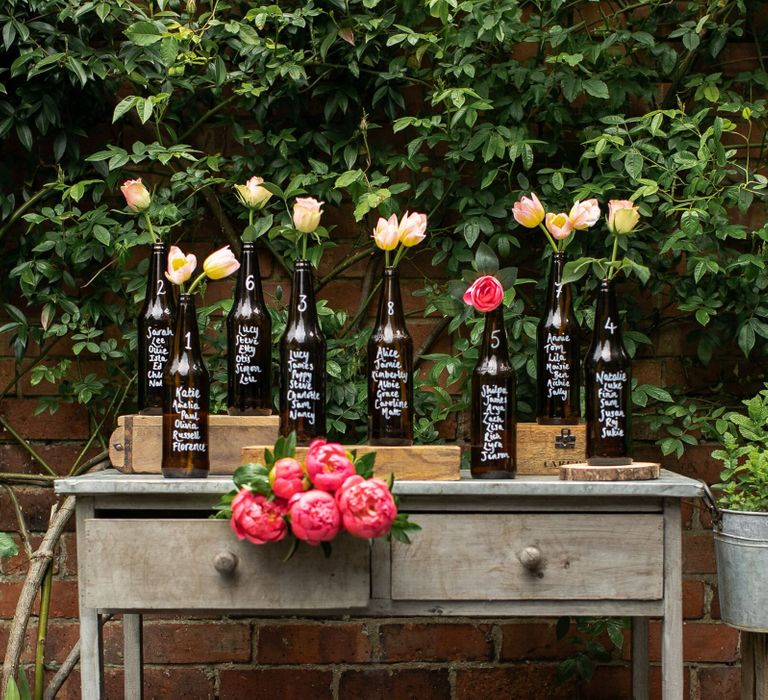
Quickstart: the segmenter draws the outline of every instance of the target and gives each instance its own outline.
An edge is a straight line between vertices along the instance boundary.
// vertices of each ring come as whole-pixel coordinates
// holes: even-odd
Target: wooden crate
[[[460,474],[461,448],[457,445],[438,445],[399,447],[392,447],[357,445],[348,445],[345,449],[356,450],[358,455],[376,451],[376,458],[374,472],[375,477],[386,479],[393,473],[398,480],[459,480]],[[241,454],[241,463],[256,462],[264,462],[265,445],[243,446]],[[302,461],[308,448],[298,447],[296,457]]]
[[[586,460],[586,424],[565,426],[559,425],[541,425],[534,423],[517,423],[517,467],[519,475],[546,475],[559,476],[560,465],[583,462]]]
[[[274,444],[278,434],[279,416],[245,416],[211,415],[209,419],[210,474],[232,474],[240,463],[240,450],[243,445],[254,443]],[[118,426],[110,438],[109,449],[111,464],[119,470],[128,473],[160,473],[162,453],[162,415],[127,415],[118,417]]]

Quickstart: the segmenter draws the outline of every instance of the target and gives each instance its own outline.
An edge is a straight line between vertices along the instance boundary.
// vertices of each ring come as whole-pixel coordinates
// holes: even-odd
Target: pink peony
[[[574,226],[568,215],[564,213],[546,213],[546,227],[550,234],[557,240],[561,240],[566,238],[572,233]]]
[[[151,203],[151,198],[147,189],[142,183],[141,177],[135,180],[127,180],[120,188],[128,206],[133,211],[138,212],[142,212],[148,209]]]
[[[354,536],[367,539],[380,537],[388,533],[397,515],[397,508],[391,493],[385,481],[375,478],[366,480],[357,474],[347,479],[336,494],[336,498],[342,517],[344,528]]]
[[[347,478],[355,474],[355,468],[342,445],[335,443],[327,443],[322,439],[316,439],[309,446],[306,458],[306,468],[308,476],[316,488],[328,492],[332,492],[339,488]]]
[[[601,216],[600,208],[597,199],[593,198],[585,201],[576,201],[572,207],[568,215],[574,229],[579,230],[585,230],[595,225]]]
[[[504,291],[501,284],[492,274],[478,277],[466,291],[463,297],[463,301],[467,304],[482,312],[488,312],[497,308],[502,303]]]
[[[304,473],[301,465],[295,458],[283,458],[276,461],[269,475],[273,491],[278,498],[289,499],[295,494],[304,491]]]
[[[281,500],[268,501],[263,495],[252,493],[248,488],[243,487],[233,500],[231,505],[232,513],[230,524],[235,533],[240,540],[247,539],[251,542],[258,545],[282,540],[287,535],[287,526],[284,516],[287,511],[286,502]]]
[[[341,514],[333,496],[327,492],[315,489],[295,494],[290,500],[288,505],[292,531],[297,538],[311,545],[316,545],[322,542],[332,540],[340,530],[341,524]]]
[[[518,223],[528,228],[536,228],[544,219],[545,215],[545,211],[540,201],[535,193],[531,193],[531,198],[523,197],[513,205],[513,216]]]

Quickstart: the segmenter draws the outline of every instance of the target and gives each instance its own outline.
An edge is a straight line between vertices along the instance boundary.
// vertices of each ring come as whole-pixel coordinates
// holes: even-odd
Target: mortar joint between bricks
[[[492,661],[498,662],[500,659],[503,641],[503,634],[501,626],[497,623],[493,623],[489,634],[492,642]]]

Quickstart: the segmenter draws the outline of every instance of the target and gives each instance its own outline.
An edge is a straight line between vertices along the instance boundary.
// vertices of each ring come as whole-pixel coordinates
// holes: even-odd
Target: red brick
[[[711,532],[683,532],[683,571],[688,574],[695,573],[701,574],[714,573],[716,572],[714,545],[713,537]]]
[[[74,645],[79,639],[79,625],[78,621],[65,622],[49,619],[46,638],[45,655],[46,663],[53,661],[59,663],[63,662]],[[38,618],[32,616],[28,625],[22,657],[22,663],[33,662],[35,658]]]
[[[451,694],[448,670],[409,669],[387,670],[374,670],[344,671],[341,676],[338,696],[340,700],[393,700],[446,700]]]
[[[683,632],[684,659],[688,662],[718,662],[733,663],[738,657],[739,632],[723,623],[703,622],[685,622]],[[661,637],[661,623],[653,620],[650,625],[649,646],[649,654],[652,661],[660,661]]]
[[[403,624],[383,624],[380,629],[381,659],[385,661],[480,661],[491,660],[493,655],[493,645],[491,637],[491,629],[488,625],[423,623],[407,623]]]
[[[710,606],[710,617],[715,620],[720,620],[722,616],[721,614],[721,610],[719,594],[719,589],[717,585],[712,585],[712,596]]]
[[[143,623],[143,645],[145,662],[161,664],[197,664],[227,662],[251,662],[251,634],[250,625],[243,623],[231,623],[219,621],[207,623],[152,622]],[[106,664],[121,664],[123,659],[123,635],[122,624],[110,624],[105,627],[104,640]]]
[[[613,666],[595,666],[593,678],[584,685],[585,697],[591,700],[623,700],[631,697],[631,673],[628,665]]]
[[[62,533],[59,544],[60,560],[60,572],[62,576],[77,576],[77,546],[76,533]]]
[[[79,608],[78,585],[76,580],[62,580],[54,578],[52,587],[50,605],[50,616],[54,618],[77,618],[79,614]]]
[[[489,698],[502,698],[508,700],[571,700],[574,696],[574,684],[555,680],[556,665],[537,665],[539,664],[485,668],[461,668],[456,670],[455,695],[456,700],[477,700]],[[448,693],[440,699],[449,697]]]
[[[35,417],[34,413],[39,404],[38,399],[5,399],[0,402],[0,412],[11,426],[24,438],[31,439],[58,440],[62,439],[79,440],[86,439],[89,435],[89,422],[86,407],[79,405],[60,402],[58,410],[53,415],[46,411]],[[11,436],[4,430],[0,428],[0,439],[8,440]]]
[[[685,451],[678,461],[673,454],[665,459],[665,463],[670,465],[674,471],[696,479],[701,479],[710,484],[719,482],[723,464],[712,457],[712,451],[718,449],[718,445],[710,443],[703,443],[698,445],[687,446]]]
[[[82,449],[83,445],[79,443],[67,442],[41,443],[32,442],[32,445],[36,452],[43,458],[56,474],[64,476],[69,472]],[[32,458],[29,452],[16,442],[0,444],[0,462],[3,466],[2,470],[7,472],[28,474],[41,473],[42,469],[38,462]],[[93,447],[86,454],[81,463],[93,457],[102,450],[98,447]]]
[[[0,559],[0,572],[11,577],[16,577],[23,578],[26,574],[29,568],[29,561],[25,550],[21,543],[19,534],[13,534],[12,537],[17,542],[19,549],[18,554],[13,557]],[[54,550],[54,557],[53,561],[54,571],[54,575],[58,575],[61,571],[62,551],[61,546],[57,545]],[[33,553],[38,548],[43,538],[41,534],[32,534],[30,537]]]
[[[500,660],[505,661],[525,661],[535,659],[553,659],[562,658],[574,652],[574,646],[565,639],[558,640],[556,634],[554,623],[542,623],[524,622],[501,625],[502,635],[502,642]]]
[[[301,669],[260,669],[238,670],[222,669],[219,673],[220,685],[219,700],[241,700],[245,698],[249,700],[332,700],[333,696],[331,686],[333,679],[332,671]],[[361,695],[359,698],[368,700],[369,696]],[[172,697],[184,697],[176,694]]]
[[[15,493],[20,504],[27,528],[32,532],[46,531],[50,518],[51,506],[57,501],[52,489],[41,487],[24,487],[15,487]],[[6,490],[4,488],[0,493],[0,531],[17,531],[18,527],[15,511]]]
[[[649,686],[650,684],[650,700],[662,700],[661,671],[660,665],[652,665],[650,669]],[[694,671],[689,667],[685,665],[683,677],[683,693],[682,697],[686,699],[691,698],[691,676]],[[702,695],[698,700],[717,700],[714,698],[707,698]]]
[[[685,619],[697,619],[703,617],[704,613],[704,585],[702,581],[696,580],[685,580],[683,583],[683,615]]]
[[[258,631],[258,647],[256,659],[260,664],[325,663],[364,662],[371,658],[371,645],[365,627],[360,624],[305,624],[301,623],[282,625],[262,625]]]
[[[0,618],[11,618],[14,616],[17,603],[23,585],[23,581],[0,581]]]
[[[741,672],[739,668],[733,667],[709,667],[698,669],[698,675],[701,700],[739,700],[741,696]]]

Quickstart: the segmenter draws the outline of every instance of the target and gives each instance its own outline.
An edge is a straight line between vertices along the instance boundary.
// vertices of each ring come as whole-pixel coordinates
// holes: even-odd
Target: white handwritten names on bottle
[[[291,420],[305,419],[309,425],[315,425],[317,418],[317,403],[322,399],[315,382],[315,368],[310,358],[310,352],[306,350],[296,350],[289,350],[287,366],[288,384],[286,395],[288,406],[288,413]]]
[[[395,347],[378,346],[371,377],[375,384],[374,407],[381,415],[385,419],[402,416],[404,410],[408,409],[407,395],[405,388],[409,380],[408,375],[403,369],[402,360],[399,352]]]
[[[202,394],[200,389],[195,387],[176,387],[172,404],[173,423],[172,432],[172,451],[181,453],[186,452],[207,452],[208,446],[201,433],[201,424],[204,419],[202,414],[201,403]]]
[[[567,401],[571,386],[570,377],[571,371],[571,364],[568,358],[567,345],[570,341],[570,336],[566,334],[554,334],[548,331],[545,346],[546,359],[544,368],[548,398],[555,398]]]
[[[596,376],[598,407],[598,422],[602,438],[619,437],[625,437],[625,428],[626,414],[623,408],[623,393],[627,390],[628,376],[624,370],[613,372],[597,372]]]
[[[244,324],[238,327],[235,339],[235,380],[239,385],[244,386],[259,383],[262,367],[253,360],[259,348],[260,338],[260,330],[259,326]]]
[[[509,395],[507,386],[483,384],[480,392],[482,429],[481,462],[496,462],[502,460],[508,460],[510,456],[504,445],[508,419]]]
[[[163,369],[170,355],[173,332],[173,328],[160,326],[149,326],[146,330],[147,376],[147,385],[149,388],[158,389],[162,388]]]

